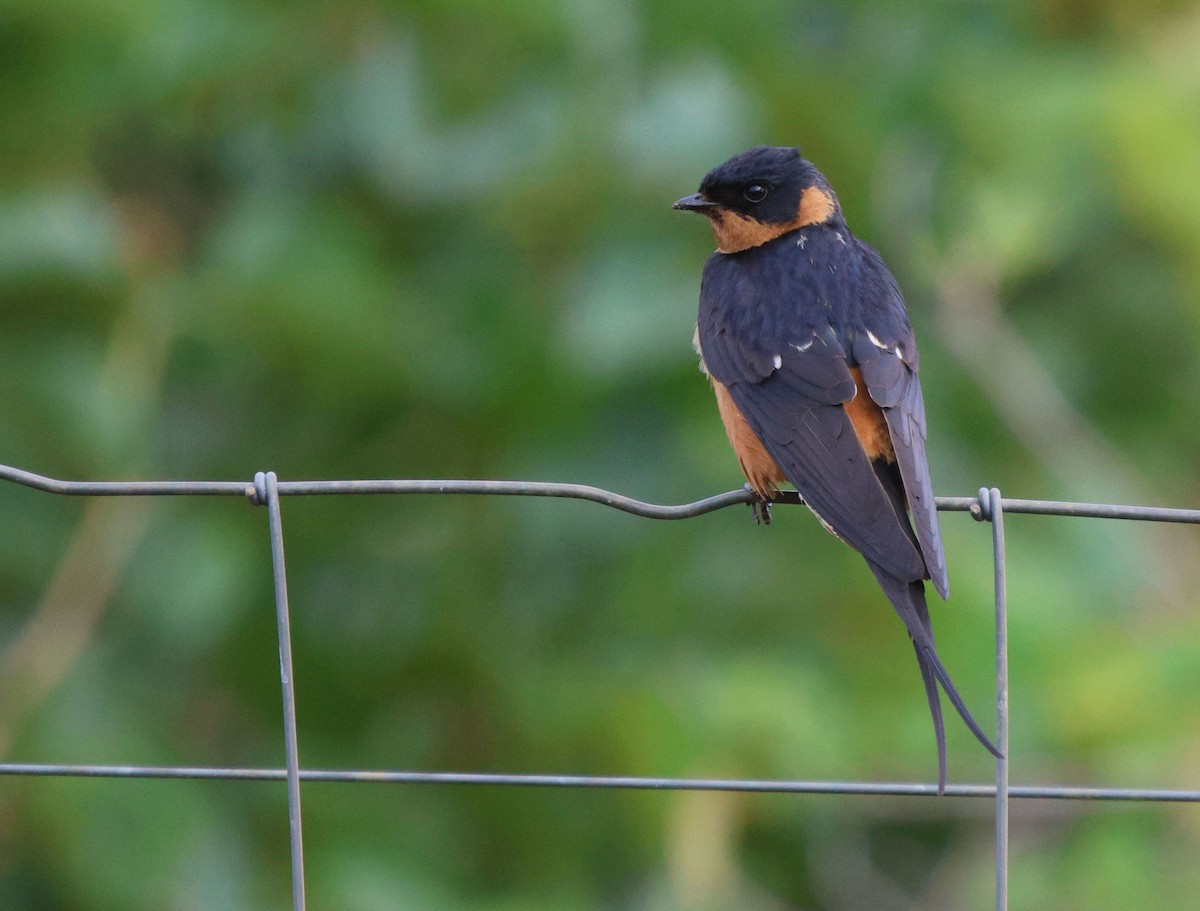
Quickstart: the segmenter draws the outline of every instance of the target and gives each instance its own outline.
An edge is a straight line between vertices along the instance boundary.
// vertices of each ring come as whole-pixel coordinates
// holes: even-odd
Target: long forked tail
[[[924,683],[937,741],[939,769],[938,788],[939,794],[944,792],[946,780],[946,750],[943,718],[937,684],[940,683],[948,698],[968,728],[980,743],[995,757],[1003,759],[1003,755],[974,719],[952,681],[937,653],[924,593],[924,582],[918,581],[907,582],[896,578],[867,560],[881,587],[903,622],[913,643]]]

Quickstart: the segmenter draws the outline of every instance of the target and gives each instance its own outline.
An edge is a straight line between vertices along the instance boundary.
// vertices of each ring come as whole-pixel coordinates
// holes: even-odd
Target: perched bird
[[[924,590],[927,578],[944,599],[948,592],[946,568],[925,450],[926,419],[918,371],[918,350],[898,284],[876,251],[850,233],[831,184],[796,148],[758,146],[735,156],[705,175],[698,193],[674,202],[674,208],[706,216],[718,245],[704,266],[695,339],[703,371],[710,377],[726,432],[750,486],[760,499],[763,518],[769,522],[769,504],[783,482],[790,482],[826,529],[861,553],[909,633],[921,671],[937,740],[940,794],[946,785],[946,752],[938,683],[975,737],[996,757],[1002,755],[972,717],[936,652]]]

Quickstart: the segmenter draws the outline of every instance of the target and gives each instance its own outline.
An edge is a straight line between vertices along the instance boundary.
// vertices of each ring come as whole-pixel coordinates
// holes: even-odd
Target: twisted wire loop
[[[755,503],[756,495],[744,487],[679,505],[656,505],[591,485],[526,481],[458,480],[339,480],[279,481],[274,472],[257,472],[251,481],[66,481],[0,464],[0,480],[40,491],[65,496],[225,496],[246,498],[251,505],[267,507],[272,553],[283,704],[286,769],[0,763],[0,775],[155,779],[273,780],[287,782],[294,911],[303,911],[305,904],[300,802],[300,782],[333,782],[706,791],[936,797],[936,786],[922,783],[784,780],[701,779],[426,771],[306,770],[299,765],[294,685],[280,499],[286,496],[369,495],[465,495],[550,497],[589,501],[639,517],[666,520],[690,519],[735,505]],[[997,488],[980,488],[975,497],[937,497],[939,511],[964,512],[992,526],[995,594],[997,742],[1005,758],[1008,754],[1008,683],[1006,574],[1004,551],[1004,515],[1021,514],[1200,524],[1199,509],[1003,498]],[[996,785],[948,785],[946,796],[992,799],[996,806],[996,911],[1007,909],[1008,798],[1200,803],[1199,790],[1009,785],[1008,760],[997,759]],[[781,492],[772,502],[791,506],[804,503],[796,492]]]

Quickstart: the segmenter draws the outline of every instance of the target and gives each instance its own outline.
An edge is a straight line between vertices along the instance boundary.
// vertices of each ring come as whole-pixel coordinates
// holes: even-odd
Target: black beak
[[[697,193],[677,200],[671,208],[678,210],[699,212],[703,213],[704,210],[715,208],[719,205],[700,193]]]

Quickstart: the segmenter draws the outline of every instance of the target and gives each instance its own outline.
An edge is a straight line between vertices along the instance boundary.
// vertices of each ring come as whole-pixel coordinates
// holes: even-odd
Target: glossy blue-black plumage
[[[948,591],[946,568],[925,451],[925,412],[918,375],[919,353],[898,285],[876,252],[851,234],[824,177],[792,150],[758,147],[711,171],[701,186],[702,194],[719,202],[736,200],[738,188],[756,179],[756,161],[776,192],[797,204],[807,187],[821,188],[833,206],[820,222],[798,226],[763,244],[733,253],[714,253],[704,266],[698,318],[698,339],[707,372],[725,386],[747,423],[810,507],[833,532],[862,553],[913,640],[935,728],[939,758],[939,786],[944,788],[946,767],[939,683],[975,736],[995,755],[998,751],[971,716],[936,652],[922,582],[930,578],[943,598]],[[896,460],[867,457],[844,406],[853,396],[866,394],[881,408]],[[755,207],[741,202],[735,210],[755,218]],[[865,389],[857,389],[851,368],[859,370]],[[784,222],[775,211],[763,224]]]
[[[874,384],[908,409],[896,417],[915,427],[921,450],[910,474],[918,491],[929,486],[923,448],[924,414],[910,399],[921,399],[916,378],[917,350],[903,304],[876,254],[853,236],[839,218],[831,222],[799,228],[768,243],[736,254],[712,254],[704,268],[698,322],[700,346],[710,375],[725,385],[748,422],[807,503],[838,535],[896,577],[909,580],[926,578],[927,565],[941,566],[939,588],[944,589],[944,564],[934,516],[930,534],[921,534],[923,547],[915,546],[898,523],[893,506],[858,441],[843,405],[857,393],[849,367],[860,366],[869,389]]]

